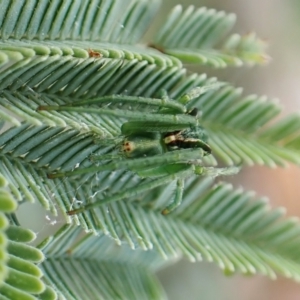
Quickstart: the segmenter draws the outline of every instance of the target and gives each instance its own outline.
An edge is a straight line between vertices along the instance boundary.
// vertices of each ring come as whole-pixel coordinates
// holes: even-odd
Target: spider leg
[[[195,174],[198,175],[206,176],[214,178],[220,176],[228,176],[237,174],[240,171],[241,167],[242,166],[233,166],[220,168],[212,167],[207,167],[195,166]]]
[[[225,84],[221,82],[216,82],[214,83],[213,83],[199,87],[196,87],[192,89],[187,93],[186,93],[179,98],[178,101],[180,103],[185,105],[189,103],[192,100],[207,92],[207,91],[217,89],[223,86]]]
[[[176,188],[175,197],[173,201],[161,212],[163,215],[167,215],[168,214],[178,207],[181,204],[183,196],[184,186],[184,179],[178,179]]]
[[[235,166],[233,167],[222,168],[202,167],[195,167],[194,172],[194,174],[199,175],[212,177],[216,177],[222,175],[233,175],[237,173],[240,169],[240,168]],[[177,180],[177,184],[176,189],[175,196],[174,200],[162,211],[163,216],[168,214],[178,207],[181,203],[183,198],[184,186],[184,178],[181,178]]]
[[[172,174],[157,178],[149,182],[142,183],[137,186],[132,187],[120,192],[101,200],[91,203],[87,204],[84,206],[67,212],[68,215],[73,215],[84,212],[84,211],[89,210],[98,206],[131,197],[134,197],[144,192],[152,189],[159,186],[167,184],[174,180],[179,179],[179,181],[183,181],[183,179],[193,174],[194,173],[194,169],[192,165],[186,165],[182,166],[181,170],[176,172]],[[175,197],[178,198],[180,197]]]
[[[48,174],[48,178],[54,178],[70,176],[83,174],[90,173],[94,173],[102,171],[110,170],[129,169],[137,167],[145,167],[157,165],[157,166],[162,165],[181,163],[186,162],[190,162],[196,160],[201,160],[204,155],[204,151],[201,149],[184,149],[156,155],[154,156],[134,158],[130,159],[126,159],[119,161],[113,161],[109,163],[98,166],[95,166],[86,168],[78,169],[68,172],[61,172]]]
[[[176,208],[181,204],[184,188],[184,179],[194,174],[204,176],[213,176],[213,177],[221,175],[231,175],[235,174],[239,171],[239,167],[219,168],[211,168],[203,167],[195,165],[181,164],[173,173],[153,179],[152,181],[143,183],[120,192],[113,195],[92,203],[90,203],[84,206],[67,212],[68,215],[74,215],[94,208],[98,206],[131,197],[134,197],[144,192],[152,189],[159,186],[167,184],[174,180],[177,180],[177,186],[174,201],[163,210],[161,214],[165,215],[169,213]]]
[[[185,105],[191,101],[191,100],[196,98],[198,97],[205,92],[204,87],[195,87],[187,93],[186,93],[179,98],[178,101],[178,102],[183,104]]]
[[[190,115],[178,113],[172,114],[147,113],[143,112],[126,110],[117,109],[97,108],[93,107],[61,106],[39,106],[36,110],[55,111],[66,111],[86,113],[92,113],[100,115],[107,115],[129,119],[142,122],[165,123],[185,125],[188,126],[193,125],[197,125],[198,119]]]
[[[166,132],[179,131],[185,129],[189,127],[189,125],[185,124],[164,123],[153,122],[149,121],[150,122],[140,121],[131,121],[122,124],[121,131],[123,135],[129,135],[137,133],[152,132],[162,132],[162,133]]]
[[[132,171],[142,178],[148,178],[161,177],[167,175],[174,174],[188,167],[186,163],[174,163],[176,164],[150,166],[147,168],[143,167],[143,168],[136,167],[138,168],[131,168]]]
[[[103,155],[91,154],[89,158],[92,162],[98,161],[107,160],[119,159],[124,157],[121,153],[117,153],[115,154],[105,154]]]
[[[151,106],[156,106],[160,108],[166,108],[170,109],[176,113],[186,113],[186,106],[174,100],[170,100],[166,95],[160,99],[156,98],[150,98],[134,96],[118,95],[109,95],[107,96],[99,97],[85,100],[81,100],[72,102],[61,106],[66,107],[70,107],[90,105],[97,104],[116,104],[118,103],[123,104],[125,103],[134,105],[135,104],[139,104],[137,105],[143,104]]]

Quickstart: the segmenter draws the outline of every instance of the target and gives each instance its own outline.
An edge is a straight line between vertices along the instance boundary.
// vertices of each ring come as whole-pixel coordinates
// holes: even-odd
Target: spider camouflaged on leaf
[[[77,169],[73,171],[49,174],[48,178],[53,178],[105,171],[112,171],[122,169],[128,169],[143,178],[153,178],[151,182],[142,183],[135,187],[122,190],[102,200],[87,204],[79,208],[69,211],[69,215],[76,214],[103,204],[137,195],[143,192],[176,180],[176,189],[173,201],[161,212],[166,215],[181,204],[184,188],[184,179],[192,175],[205,175],[214,176],[237,173],[238,168],[211,168],[202,166],[202,160],[204,156],[211,154],[211,150],[205,130],[200,126],[197,109],[188,110],[186,105],[193,99],[199,97],[208,87],[197,87],[177,100],[169,99],[166,93],[159,99],[117,95],[113,95],[75,102],[69,105],[57,106],[40,106],[37,110],[45,110],[68,111],[109,115],[126,118],[130,121],[123,123],[121,130],[122,138],[109,141],[116,147],[114,153],[99,156],[93,155],[90,160],[101,162],[99,166]],[[110,102],[118,102],[134,104],[145,104],[153,107],[157,110],[151,113],[127,110],[92,107],[86,105],[103,104]]]

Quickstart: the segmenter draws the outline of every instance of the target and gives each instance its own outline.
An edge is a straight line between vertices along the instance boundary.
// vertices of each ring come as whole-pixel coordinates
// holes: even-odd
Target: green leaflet
[[[234,14],[227,14],[222,11],[217,11],[213,9],[208,9],[204,7],[198,8],[191,6],[184,10],[181,5],[177,5],[169,15],[165,23],[158,32],[155,38],[152,46],[167,54],[175,57],[186,63],[192,63],[196,64],[207,65],[218,68],[223,68],[229,66],[241,66],[245,64],[262,64],[267,62],[269,58],[265,53],[266,44],[252,33],[244,36],[233,34],[224,41],[224,37],[233,27],[236,18]]]
[[[300,227],[298,222],[292,218],[288,219],[283,219],[284,209],[270,210],[265,198],[254,199],[254,192],[246,192],[241,189],[234,190],[229,184],[220,184],[211,188],[212,180],[207,179],[200,181],[190,180],[184,195],[184,201],[180,207],[170,215],[166,217],[159,213],[173,189],[167,188],[154,199],[154,193],[148,195],[143,203],[135,202],[127,203],[119,202],[106,206],[95,208],[92,213],[84,213],[83,218],[88,219],[103,232],[110,235],[121,244],[123,239],[133,249],[141,247],[150,253],[137,250],[124,258],[120,253],[129,246],[119,248],[110,243],[106,244],[104,237],[96,241],[92,234],[85,236],[80,236],[80,230],[76,227],[65,228],[58,232],[55,238],[44,243],[43,247],[48,255],[56,257],[68,253],[74,258],[105,259],[118,261],[124,259],[148,266],[155,269],[160,266],[159,256],[169,260],[183,255],[193,261],[205,259],[217,263],[226,273],[239,272],[250,274],[261,273],[274,279],[279,274],[299,280],[300,269],[298,248]],[[147,255],[151,256],[148,263]],[[199,199],[199,194],[204,195]]]
[[[15,210],[17,205],[11,194],[7,191],[5,187],[6,187],[8,183],[4,176],[0,173],[0,251],[1,255],[0,266],[0,287],[8,274],[7,262],[8,258],[8,254],[7,250],[8,240],[6,232],[9,227],[9,223],[5,215],[5,213],[11,212]]]
[[[23,38],[29,40],[37,39],[42,40],[48,39],[53,40],[59,39],[64,40],[68,39],[77,40],[97,40],[122,43],[136,43],[149,25],[158,8],[160,1],[155,0],[147,1],[125,0],[120,2],[111,0],[97,0],[92,2],[79,0],[62,2],[58,0],[52,1],[43,0],[38,2],[32,1],[20,1],[8,1],[1,3],[1,12],[0,16],[1,24],[1,35],[3,39],[13,38],[18,40]]]
[[[49,259],[41,264],[46,278],[52,286],[66,297],[66,299],[81,299],[85,298],[92,299],[96,294],[99,299],[114,299],[120,297],[126,299],[145,299],[149,297],[152,299],[166,299],[164,292],[154,275],[153,272],[165,264],[164,260],[157,255],[154,251],[147,251],[139,250],[133,251],[126,245],[119,247],[110,239],[102,235],[96,237],[91,234],[83,235],[81,229],[76,226],[63,226],[51,239],[43,241],[40,247]],[[77,281],[69,280],[70,274],[77,274]]]
[[[0,209],[1,213],[0,217],[1,231],[1,236],[0,251],[1,249],[0,295],[6,299],[38,299],[34,296],[38,295],[42,299],[56,299],[56,294],[53,289],[45,285],[42,279],[43,274],[41,270],[37,267],[36,263],[41,262],[44,258],[43,253],[39,250],[26,244],[35,240],[35,234],[30,230],[17,226],[13,225],[13,217],[6,218],[4,214],[12,213],[16,208],[16,202],[7,188],[8,181],[0,174],[1,179],[0,196]]]

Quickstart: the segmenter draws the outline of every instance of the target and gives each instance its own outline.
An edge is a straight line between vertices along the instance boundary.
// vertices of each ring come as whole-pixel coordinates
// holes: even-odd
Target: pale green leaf
[[[42,278],[43,274],[41,270],[37,266],[36,262],[41,262],[44,258],[43,252],[27,244],[31,242],[35,239],[35,234],[30,230],[14,225],[15,218],[9,214],[7,219],[3,213],[12,213],[17,207],[15,199],[8,189],[8,185],[3,184],[0,190],[0,209],[1,213],[0,218],[1,231],[0,236],[0,251],[1,249],[0,272],[0,295],[1,299],[37,299],[36,296],[48,295],[46,299],[56,299],[56,294],[52,288],[45,285]],[[1,181],[9,184],[9,180],[3,180],[4,176],[1,174]]]
[[[124,0],[120,1],[108,0],[96,0],[92,1],[70,0],[63,1],[58,0],[50,1],[46,0],[32,1],[16,0],[18,1],[2,1],[0,8],[0,34],[3,39],[11,38],[33,40],[33,39],[44,40],[48,39],[53,40],[86,40],[93,41],[97,40],[130,44],[137,42],[148,27],[153,17],[157,11],[160,1],[156,0]]]
[[[153,251],[146,252],[141,250],[133,251],[127,246],[118,246],[111,240],[105,236],[83,235],[81,229],[75,226],[64,226],[49,240],[44,241],[40,246],[48,258],[41,266],[45,274],[45,278],[53,288],[64,295],[64,299],[92,299],[96,297],[99,299],[166,299],[164,292],[154,275],[153,271],[165,264],[158,254]]]
[[[169,55],[174,56],[186,63],[190,63],[207,65],[219,68],[223,68],[227,66],[240,66],[246,64],[252,65],[266,63],[269,58],[265,52],[266,44],[254,34],[243,36],[236,34],[230,36],[227,40],[223,41],[228,32],[232,29],[236,19],[234,14],[227,14],[222,11],[217,11],[213,9],[208,9],[204,7],[198,8],[191,6],[184,10],[181,5],[177,5],[171,12],[167,18],[165,23],[158,32],[151,46]]]

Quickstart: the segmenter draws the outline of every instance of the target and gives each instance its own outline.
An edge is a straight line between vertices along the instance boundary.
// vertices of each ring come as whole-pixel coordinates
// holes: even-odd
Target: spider
[[[103,199],[66,212],[69,216],[80,213],[100,205],[134,196],[143,192],[176,180],[176,189],[173,201],[162,211],[163,216],[168,214],[181,204],[184,188],[184,179],[193,175],[209,175],[214,176],[232,174],[237,172],[237,168],[210,168],[201,166],[203,157],[211,154],[211,150],[206,132],[199,124],[198,112],[196,108],[188,110],[187,105],[191,100],[200,96],[207,89],[203,87],[196,87],[176,100],[169,99],[165,92],[161,99],[119,95],[113,95],[75,102],[69,105],[57,106],[39,106],[38,110],[74,111],[78,112],[93,113],[117,116],[129,119],[121,127],[121,137],[116,144],[117,153],[99,156],[93,155],[91,161],[110,161],[107,163],[68,172],[60,172],[48,174],[49,178],[63,177],[93,172],[110,171],[126,169],[136,173],[142,178],[151,178],[152,180],[131,188],[125,189]],[[156,108],[155,112],[148,113],[128,110],[91,107],[85,107],[88,105],[109,103],[144,104]]]

